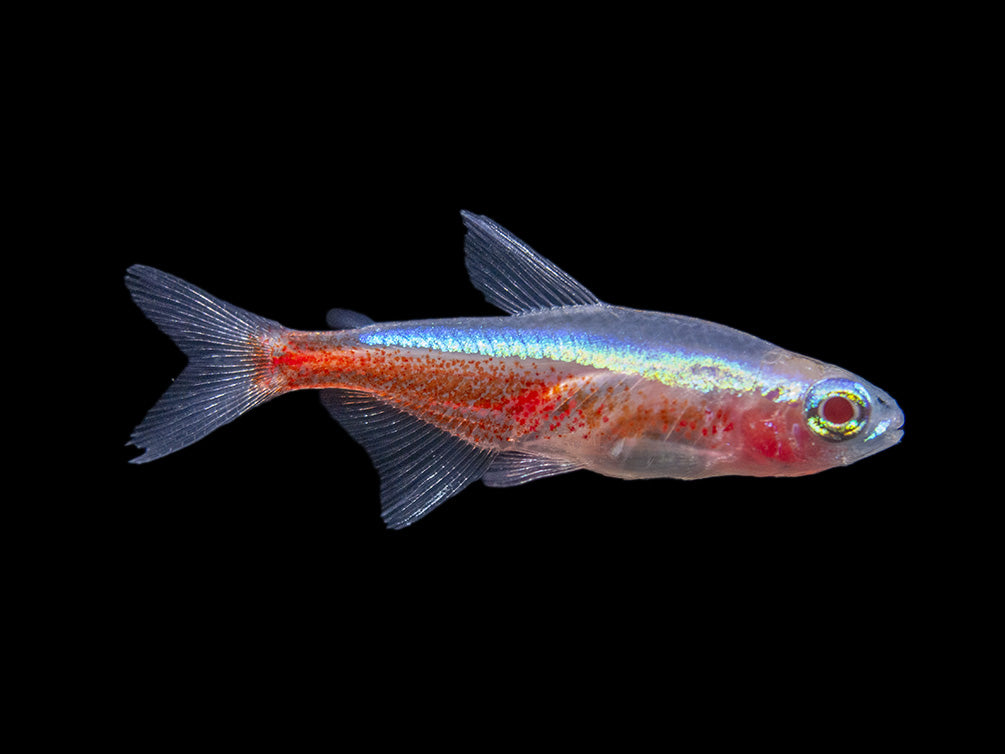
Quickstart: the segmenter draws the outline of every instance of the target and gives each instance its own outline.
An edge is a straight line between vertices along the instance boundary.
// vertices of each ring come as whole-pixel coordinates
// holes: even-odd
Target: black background
[[[905,69],[900,55],[864,40],[853,55],[840,44],[817,56],[812,41],[712,55],[642,53],[614,68],[602,53],[532,74],[465,69],[473,50],[417,68],[291,41],[275,49],[238,34],[201,41],[195,32],[184,40],[139,38],[92,52],[97,65],[69,75],[64,116],[78,126],[59,147],[65,178],[52,190],[73,206],[60,218],[85,247],[66,268],[88,280],[86,348],[93,397],[73,424],[88,464],[73,476],[73,506],[46,508],[54,538],[65,541],[61,591],[117,657],[135,656],[115,673],[127,685],[155,676],[203,678],[266,692],[267,684],[335,683],[351,656],[375,669],[382,658],[429,664],[470,659],[473,677],[530,653],[562,675],[674,668],[701,690],[716,685],[701,669],[752,686],[780,671],[794,688],[828,678],[909,684],[925,675],[914,663],[933,593],[944,590],[947,553],[958,534],[917,490],[938,427],[924,420],[931,387],[919,377],[931,351],[922,322],[940,282],[928,259],[946,251],[941,203],[947,191],[930,92],[937,69]],[[299,329],[322,329],[329,307],[356,309],[379,321],[495,313],[465,279],[461,208],[492,217],[612,304],[705,317],[849,369],[890,392],[906,413],[905,438],[899,446],[846,468],[802,478],[621,481],[580,472],[505,490],[475,484],[406,531],[386,531],[379,517],[378,480],[364,452],[333,422],[310,392],[281,397],[178,453],[147,465],[132,465],[128,435],[184,364],[181,356],[130,301],[121,278],[133,262],[159,267],[243,308]],[[353,676],[359,699],[377,701],[379,680]],[[297,697],[309,705],[330,702],[332,690]]]
[[[126,249],[109,271],[118,287],[128,262],[141,261],[176,273],[226,300],[299,329],[323,329],[325,311],[333,306],[357,309],[379,320],[495,313],[465,279],[459,207],[491,215],[609,301],[649,309],[682,312],[732,325],[794,350],[843,365],[890,391],[910,418],[911,367],[894,333],[910,325],[896,271],[905,261],[881,242],[885,222],[899,222],[826,186],[808,200],[802,189],[775,186],[767,200],[717,197],[713,189],[699,189],[702,197],[668,195],[662,202],[641,187],[606,204],[602,178],[592,194],[535,192],[510,183],[515,200],[478,190],[427,188],[405,181],[417,195],[399,204],[337,198],[326,204],[301,187],[276,197],[271,187],[284,179],[269,173],[249,179],[252,187],[223,179],[223,186],[189,192],[181,208],[143,207],[144,227],[157,227],[159,236],[146,250]],[[312,393],[282,397],[184,451],[148,466],[122,465],[119,478],[141,497],[148,488],[165,501],[164,515],[185,531],[208,524],[217,538],[260,526],[269,539],[282,531],[300,556],[302,537],[314,540],[313,556],[349,547],[369,558],[385,547],[423,550],[433,541],[461,547],[481,542],[580,546],[599,537],[616,551],[669,554],[683,547],[776,559],[782,551],[816,558],[834,547],[820,564],[830,569],[850,543],[888,553],[889,540],[904,524],[905,499],[898,492],[909,462],[910,442],[850,467],[807,478],[623,482],[580,473],[505,491],[475,485],[406,532],[385,532],[378,518],[377,480],[365,455],[328,416]],[[123,370],[114,458],[123,464],[137,452],[119,446],[184,362],[169,343],[132,305],[123,289],[115,289],[123,335]],[[481,185],[480,166],[454,162],[458,181]]]
[[[821,116],[797,130],[784,123],[752,129],[739,112],[683,124],[642,122],[644,142],[619,131],[603,144],[562,129],[524,127],[515,141],[503,135],[426,141],[390,106],[355,127],[337,124],[331,111],[289,114],[287,123],[240,100],[225,107],[209,102],[170,123],[142,121],[111,203],[115,222],[104,259],[122,363],[111,456],[120,467],[117,478],[139,497],[156,489],[169,524],[195,535],[210,526],[214,549],[232,526],[247,536],[285,532],[297,553],[323,558],[348,546],[374,558],[385,546],[398,553],[434,541],[470,547],[480,541],[580,547],[598,537],[633,554],[679,551],[677,546],[776,559],[786,552],[822,558],[822,567],[839,567],[838,548],[881,540],[883,553],[904,519],[899,488],[910,453],[910,389],[914,368],[898,335],[912,326],[910,279],[903,274],[916,262],[903,231],[927,220],[913,199],[914,159],[902,153],[896,124],[867,129]],[[183,363],[171,345],[132,305],[120,281],[127,265],[137,261],[170,271],[237,305],[300,329],[323,328],[325,311],[333,306],[359,310],[379,321],[495,313],[466,281],[460,208],[491,216],[564,268],[608,302],[681,313],[724,323],[861,374],[898,398],[909,419],[904,445],[847,468],[804,479],[723,479],[698,482],[623,482],[580,473],[508,491],[474,486],[408,532],[385,532],[378,519],[377,481],[367,459],[307,393],[279,399],[172,457],[144,466],[124,465],[134,452],[120,446]],[[292,543],[316,537],[313,548]]]
[[[912,397],[918,368],[899,335],[913,326],[907,270],[915,263],[901,231],[925,219],[896,196],[904,163],[875,165],[871,145],[827,131],[827,148],[799,138],[734,145],[729,131],[689,144],[687,134],[676,137],[683,155],[659,161],[647,149],[626,151],[615,165],[599,165],[589,143],[562,142],[562,162],[549,168],[550,149],[536,143],[516,152],[490,140],[415,159],[406,133],[390,130],[383,141],[344,139],[349,158],[315,159],[322,128],[263,168],[256,141],[237,134],[221,155],[194,136],[169,158],[154,157],[133,177],[138,189],[125,199],[129,219],[107,271],[121,364],[107,449],[120,502],[111,509],[126,552],[139,557],[158,583],[192,580],[196,593],[212,603],[224,593],[268,591],[309,611],[345,588],[390,599],[452,584],[464,594],[527,589],[543,600],[613,600],[660,602],[712,588],[807,605],[815,620],[850,620],[831,613],[832,600],[852,599],[858,610],[889,610],[923,541],[929,512],[913,496]],[[128,434],[184,363],[173,347],[132,305],[120,281],[126,265],[137,261],[170,271],[233,303],[292,327],[322,330],[328,307],[359,309],[378,321],[495,313],[465,278],[460,208],[488,214],[575,276],[608,302],[717,320],[859,373],[897,398],[908,419],[903,444],[855,465],[806,478],[621,481],[581,472],[502,491],[475,484],[405,532],[386,531],[379,517],[378,481],[366,455],[329,417],[312,393],[286,396],[252,412],[188,449],[149,465],[129,465]]]

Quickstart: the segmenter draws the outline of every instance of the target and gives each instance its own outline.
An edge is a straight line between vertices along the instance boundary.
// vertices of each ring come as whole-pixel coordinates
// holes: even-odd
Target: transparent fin
[[[365,393],[336,389],[321,390],[322,402],[330,413],[369,454],[380,476],[382,517],[389,528],[400,529],[413,523],[481,477],[496,455],[494,451],[478,448],[400,410],[383,400]]]
[[[189,358],[188,364],[132,433],[129,444],[145,450],[144,454],[130,461],[134,463],[147,462],[181,449],[277,394],[268,377],[265,342],[282,327],[276,322],[259,317],[214,297],[178,278],[150,267],[135,265],[127,270],[126,284],[136,304]]]
[[[334,308],[329,310],[326,317],[327,325],[334,330],[355,329],[374,324],[374,320],[367,316],[358,312],[345,309]]]
[[[514,486],[547,477],[571,472],[583,468],[575,463],[553,460],[519,452],[506,452],[497,456],[483,476],[482,480],[485,485],[492,487],[505,487]]]
[[[600,300],[574,279],[489,218],[462,211],[462,218],[468,230],[465,239],[466,264],[472,284],[483,293],[489,302],[509,313],[514,314],[565,306],[600,304]]]

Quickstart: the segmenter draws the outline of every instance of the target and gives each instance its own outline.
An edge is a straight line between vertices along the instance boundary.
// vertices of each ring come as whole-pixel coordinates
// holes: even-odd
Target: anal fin
[[[331,414],[368,453],[380,475],[382,517],[389,528],[400,529],[413,523],[481,477],[497,455],[495,451],[479,448],[397,408],[388,402],[370,394],[339,389],[321,390],[322,402]]]

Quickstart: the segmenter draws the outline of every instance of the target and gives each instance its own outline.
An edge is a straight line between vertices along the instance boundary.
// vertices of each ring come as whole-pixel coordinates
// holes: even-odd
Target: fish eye
[[[838,378],[821,380],[810,387],[804,403],[804,414],[807,424],[811,430],[825,439],[833,441],[841,441],[849,439],[861,432],[868,422],[871,402],[870,396],[864,386],[856,382]]]

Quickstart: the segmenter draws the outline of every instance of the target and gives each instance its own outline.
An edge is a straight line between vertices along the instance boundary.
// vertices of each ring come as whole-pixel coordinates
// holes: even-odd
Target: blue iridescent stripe
[[[434,325],[403,325],[389,329],[377,327],[361,332],[360,342],[370,345],[525,359],[546,359],[637,375],[675,387],[687,388],[705,393],[715,390],[724,390],[737,393],[755,391],[765,394],[775,391],[774,399],[779,402],[797,400],[803,391],[803,385],[789,382],[765,384],[748,365],[709,354],[650,348],[610,337],[587,333],[529,328],[462,328]]]

